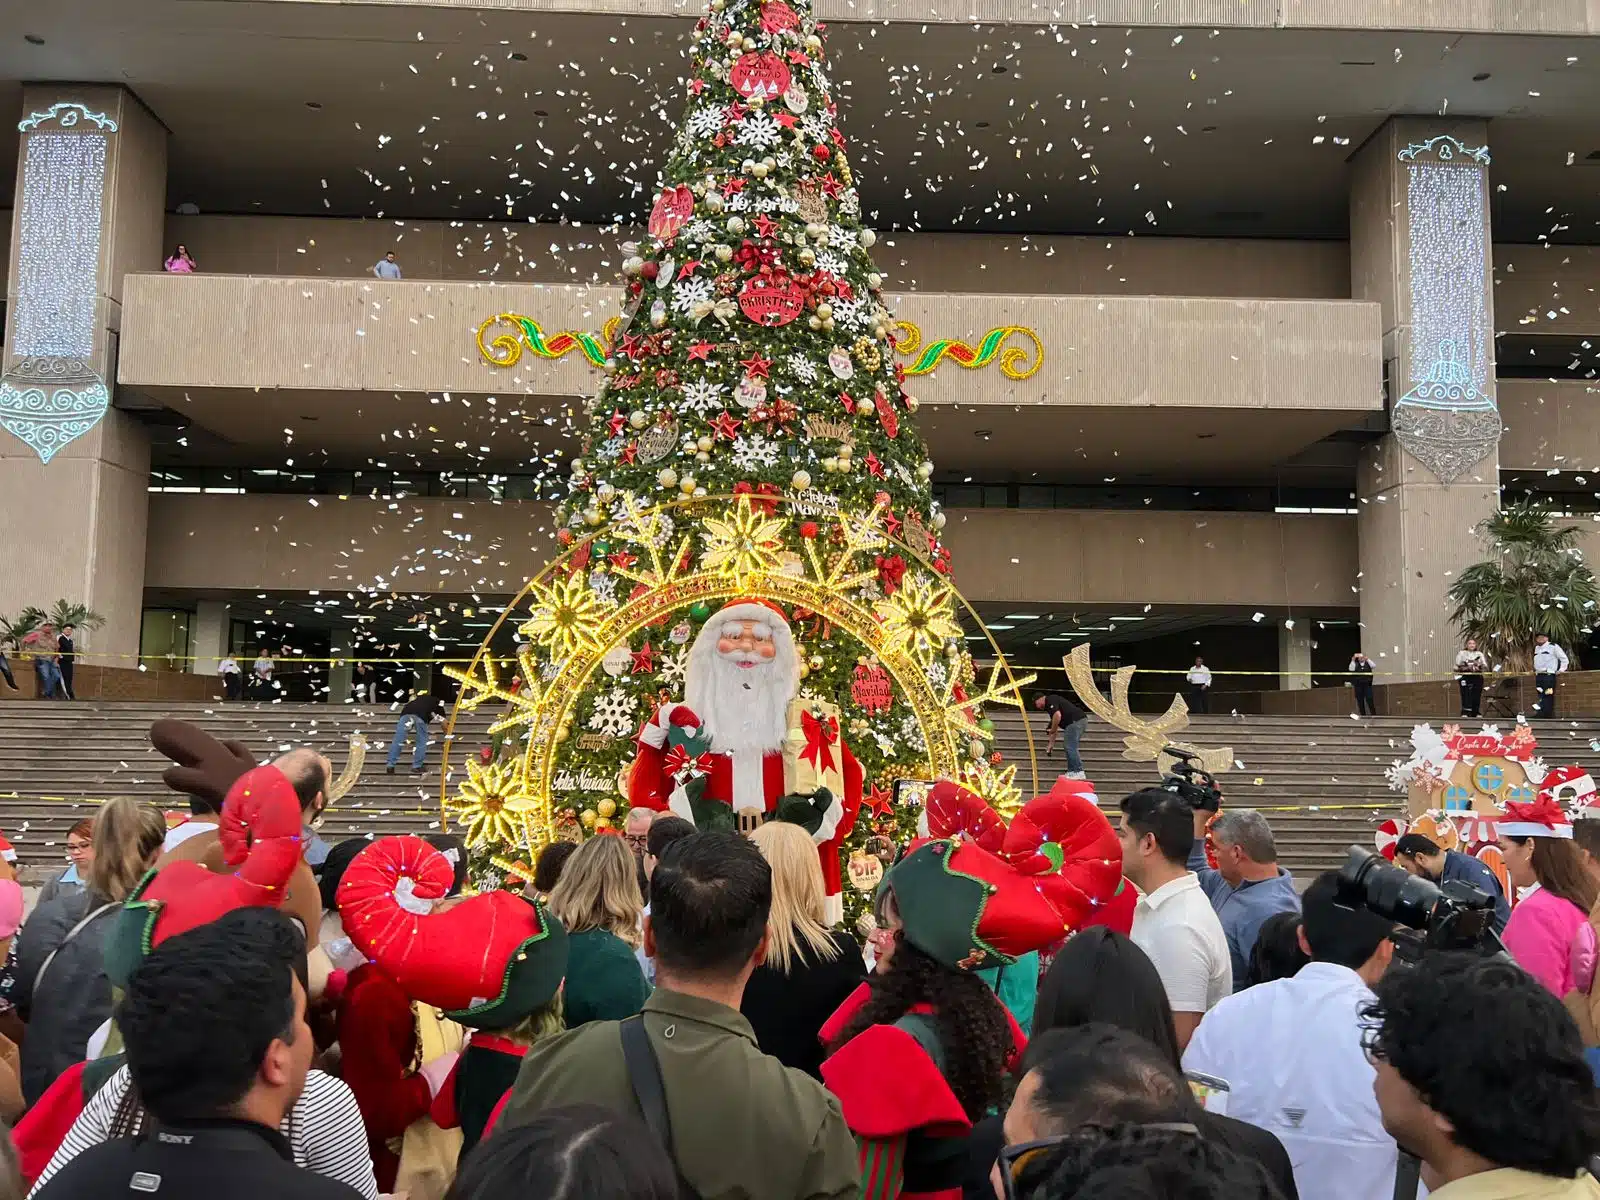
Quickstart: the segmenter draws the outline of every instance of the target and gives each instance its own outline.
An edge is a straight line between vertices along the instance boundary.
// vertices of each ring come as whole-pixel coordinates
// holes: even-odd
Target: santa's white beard
[[[703,731],[710,736],[713,751],[735,755],[748,752],[765,753],[781,751],[787,737],[787,711],[797,683],[797,671],[780,666],[785,657],[781,645],[777,657],[746,668],[716,653],[715,646],[700,662],[691,662],[684,701],[701,720]]]

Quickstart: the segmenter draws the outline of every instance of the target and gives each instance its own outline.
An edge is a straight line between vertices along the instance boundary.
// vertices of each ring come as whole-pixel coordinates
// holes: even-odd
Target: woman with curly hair
[[[565,1001],[566,1026],[571,1029],[594,1020],[618,1020],[638,1014],[650,992],[635,952],[641,944],[640,917],[643,905],[635,856],[620,836],[600,834],[583,843],[567,861],[549,898],[551,912],[569,932],[569,962]]]
[[[877,908],[880,930],[877,974],[855,992],[822,1028],[821,1036],[830,1053],[822,1067],[823,1081],[838,1098],[861,1153],[863,1200],[921,1197],[954,1200],[973,1176],[973,1163],[981,1159],[982,1175],[994,1159],[975,1150],[1001,1101],[1004,1076],[1025,1045],[1020,1028],[977,973],[982,968],[1015,963],[1016,958],[1062,937],[1065,922],[1033,883],[976,844],[953,841],[929,841],[911,852],[888,873],[880,889]]]

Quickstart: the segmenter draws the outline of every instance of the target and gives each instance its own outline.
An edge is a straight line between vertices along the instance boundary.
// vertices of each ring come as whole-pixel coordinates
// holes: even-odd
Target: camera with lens
[[[1214,776],[1199,765],[1199,756],[1193,752],[1168,745],[1163,751],[1177,760],[1163,778],[1160,787],[1179,796],[1195,809],[1216,813],[1222,804],[1222,792]]]
[[[1503,949],[1491,925],[1496,911],[1494,899],[1487,892],[1460,881],[1447,881],[1442,887],[1392,865],[1370,850],[1353,844],[1338,874],[1336,902],[1349,909],[1365,909],[1404,928],[1396,930],[1393,937],[1399,957],[1412,961],[1428,950],[1478,951],[1491,954]]]

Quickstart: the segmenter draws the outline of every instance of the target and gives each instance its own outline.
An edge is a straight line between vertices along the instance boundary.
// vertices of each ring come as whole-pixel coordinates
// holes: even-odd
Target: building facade
[[[1584,472],[1600,463],[1592,339],[1600,330],[1600,141],[1595,21],[1581,2],[1197,0],[965,8],[828,3],[830,66],[910,371],[944,339],[969,347],[914,380],[960,589],[1013,660],[1046,665],[1083,639],[1101,656],[1177,670],[1198,651],[1244,686],[1306,687],[1362,647],[1396,680],[1446,671],[1457,647],[1445,596],[1454,573],[1481,553],[1473,528],[1506,493],[1541,492],[1587,521],[1598,505]],[[559,332],[599,336],[620,305],[619,266],[648,206],[674,121],[693,4],[582,2],[189,5],[170,0],[77,0],[51,6],[0,51],[0,108],[15,115],[14,159],[0,404],[0,502],[6,546],[0,613],[66,596],[107,617],[86,645],[92,662],[211,670],[269,643],[307,660],[350,655],[403,663],[459,653],[554,550],[550,518],[598,372],[579,344],[559,353]],[[307,671],[308,695],[346,690],[343,669]],[[163,270],[181,244],[197,269]]]

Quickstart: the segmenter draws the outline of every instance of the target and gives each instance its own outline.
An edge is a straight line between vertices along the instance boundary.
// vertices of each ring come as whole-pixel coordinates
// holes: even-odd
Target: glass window
[[[140,643],[140,665],[146,668],[179,671],[187,670],[190,647],[190,628],[191,614],[183,610],[152,608],[142,612]]]

